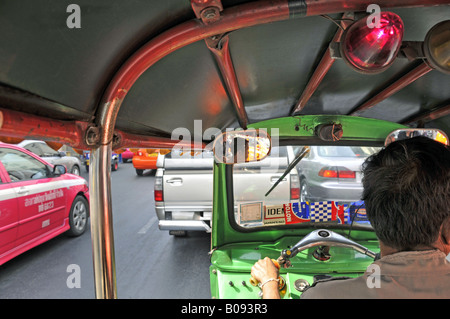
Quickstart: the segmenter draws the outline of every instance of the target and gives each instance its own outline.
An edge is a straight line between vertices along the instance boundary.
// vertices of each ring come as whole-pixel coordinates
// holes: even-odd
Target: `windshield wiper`
[[[268,196],[275,188],[294,167],[310,152],[310,148],[308,146],[304,146],[300,153],[299,153],[287,168],[283,174],[275,183],[271,188],[265,195],[266,196]]]

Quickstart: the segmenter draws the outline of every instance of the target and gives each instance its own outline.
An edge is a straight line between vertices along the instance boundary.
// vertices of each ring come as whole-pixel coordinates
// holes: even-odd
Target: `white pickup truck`
[[[202,231],[211,232],[210,224],[212,213],[213,187],[213,165],[214,157],[211,151],[196,152],[192,157],[191,154],[182,155],[172,152],[158,159],[158,167],[155,177],[155,208],[159,223],[159,230],[168,230],[171,235],[180,236],[186,235],[187,231]],[[244,194],[239,198],[235,198],[235,212],[240,202],[263,200],[274,205],[292,202],[299,200],[299,181],[296,167],[289,172],[266,199],[261,198],[278,180],[294,158],[294,150],[290,147],[278,147],[273,149],[270,156],[260,162],[234,165],[233,175],[235,194]],[[271,203],[271,197],[277,200]],[[257,169],[258,174],[254,174]]]

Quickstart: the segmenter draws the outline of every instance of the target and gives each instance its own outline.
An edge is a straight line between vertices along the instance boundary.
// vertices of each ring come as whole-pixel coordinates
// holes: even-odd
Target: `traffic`
[[[119,163],[119,169],[113,173],[112,185],[113,205],[117,211],[114,215],[116,254],[116,262],[118,273],[119,299],[211,299],[209,278],[203,274],[209,272],[210,234],[199,232],[191,232],[180,238],[169,235],[167,231],[159,231],[157,218],[154,209],[153,192],[154,176],[145,173],[142,177],[136,175],[132,163]],[[77,237],[71,237],[64,233],[17,256],[0,266],[0,299],[95,299],[90,220],[84,234]],[[179,263],[180,258],[194,266],[188,270],[185,263]],[[81,177],[88,181],[90,176],[82,170]],[[197,291],[195,297],[192,296],[192,291]],[[161,261],[154,263],[155,257]]]
[[[66,166],[58,164],[54,166],[46,162],[41,158],[23,148],[9,144],[0,143],[0,203],[1,207],[0,224],[0,265],[20,254],[40,244],[65,232],[72,236],[80,236],[85,232],[88,226],[89,210],[89,192],[86,180],[76,175],[66,173]]]

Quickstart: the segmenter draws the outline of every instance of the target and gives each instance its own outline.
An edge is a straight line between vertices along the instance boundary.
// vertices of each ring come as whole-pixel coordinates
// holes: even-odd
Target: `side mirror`
[[[392,132],[388,135],[385,141],[385,147],[391,143],[395,141],[402,140],[419,136],[424,136],[442,143],[449,146],[449,140],[446,134],[442,131],[438,129],[425,129],[421,128],[419,129],[399,129]]]
[[[267,157],[271,149],[271,141],[270,137],[266,131],[258,129],[249,129],[247,130],[240,130],[223,133],[217,137],[213,144],[214,156],[216,160],[221,163],[230,164],[242,163],[260,161]]]
[[[64,165],[60,165],[58,164],[53,167],[53,175],[62,175],[68,172],[67,171],[67,170],[65,166]]]

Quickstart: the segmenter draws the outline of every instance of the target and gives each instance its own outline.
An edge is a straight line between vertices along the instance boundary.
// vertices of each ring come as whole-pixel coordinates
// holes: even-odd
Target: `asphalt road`
[[[134,167],[130,164],[120,164],[118,171],[112,172],[112,196],[118,299],[211,299],[209,283],[209,259],[208,254],[210,242],[209,233],[189,233],[187,237],[177,238],[159,230],[154,207],[153,191],[154,177],[149,174],[139,177],[135,174]],[[0,299],[67,299],[74,298],[89,299],[95,297],[90,229],[80,237],[70,238],[63,234],[13,259],[0,267]],[[82,171],[82,176],[88,179],[88,174]],[[73,280],[75,273],[81,275]],[[72,283],[80,283],[79,287]]]

